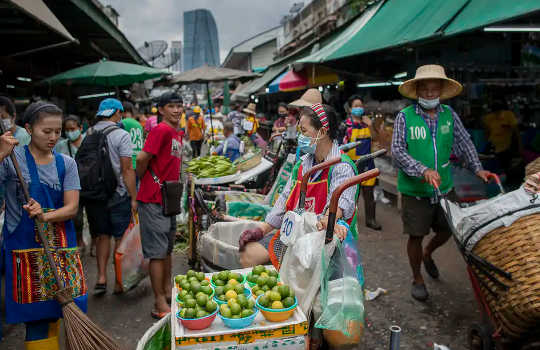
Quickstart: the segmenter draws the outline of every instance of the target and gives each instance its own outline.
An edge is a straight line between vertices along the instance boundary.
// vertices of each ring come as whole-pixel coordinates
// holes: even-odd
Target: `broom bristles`
[[[121,346],[110,336],[100,328],[76,305],[71,297],[70,287],[57,292],[57,298],[62,305],[62,309],[64,320],[64,324],[66,335],[66,348],[69,350],[123,350],[126,348]]]

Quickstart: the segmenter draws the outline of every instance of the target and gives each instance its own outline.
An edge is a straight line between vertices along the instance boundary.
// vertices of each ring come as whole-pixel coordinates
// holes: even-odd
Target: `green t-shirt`
[[[136,158],[140,151],[142,150],[144,142],[143,141],[143,129],[140,123],[136,120],[132,118],[126,118],[121,121],[125,130],[129,133],[133,147],[133,153],[132,157],[133,163],[133,169],[136,169]]]

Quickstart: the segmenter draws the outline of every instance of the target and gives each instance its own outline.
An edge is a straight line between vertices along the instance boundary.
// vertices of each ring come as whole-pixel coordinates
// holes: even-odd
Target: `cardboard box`
[[[196,331],[185,329],[178,321],[176,317],[177,309],[177,304],[173,301],[171,309],[171,326],[173,342],[172,348],[187,350],[190,349],[235,349],[258,350],[274,348],[279,348],[295,350],[304,348],[304,337],[308,332],[308,320],[299,306],[291,318],[283,322],[270,322],[265,319],[263,315],[259,312],[255,318],[254,322],[248,327],[240,330],[227,328],[218,315],[210,327],[204,330]],[[248,273],[251,269],[231,270],[244,274]],[[175,300],[177,293],[177,289],[173,287],[173,300]],[[211,273],[206,275],[211,278]]]

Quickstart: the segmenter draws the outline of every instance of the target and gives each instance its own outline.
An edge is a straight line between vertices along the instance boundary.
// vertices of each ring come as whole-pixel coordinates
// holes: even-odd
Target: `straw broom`
[[[57,266],[46,238],[44,223],[34,218],[38,231],[38,235],[47,257],[48,262],[53,272],[58,290],[54,295],[62,309],[66,334],[66,348],[69,350],[121,350],[124,348],[119,345],[107,334],[102,330],[83,312],[78,307],[74,302],[72,295],[72,287],[66,287],[65,281],[59,274]],[[21,185],[26,203],[30,202],[30,197],[27,185],[23,178],[18,162],[12,151],[10,158],[14,166],[19,181]],[[3,123],[0,121],[0,134],[5,134],[5,129]]]

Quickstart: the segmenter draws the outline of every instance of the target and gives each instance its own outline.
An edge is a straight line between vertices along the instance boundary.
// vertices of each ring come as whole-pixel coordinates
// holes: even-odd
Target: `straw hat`
[[[318,103],[322,104],[322,97],[320,91],[317,89],[312,88],[310,89],[309,89],[303,94],[301,98],[297,100],[290,103],[289,105],[297,107],[309,107],[314,104]]]
[[[460,83],[447,77],[443,67],[439,65],[424,65],[417,68],[415,78],[404,82],[398,89],[401,94],[406,97],[414,100],[418,99],[417,90],[417,82],[421,80],[434,79],[439,79],[443,81],[440,100],[450,99],[460,94],[463,88]]]
[[[254,103],[249,103],[247,107],[243,109],[243,112],[254,115],[256,115],[256,104]]]

